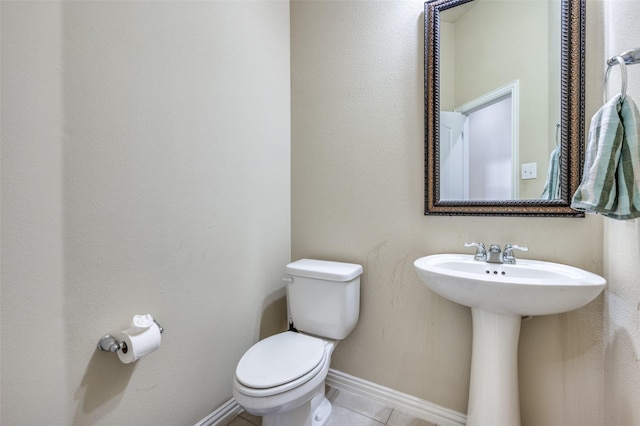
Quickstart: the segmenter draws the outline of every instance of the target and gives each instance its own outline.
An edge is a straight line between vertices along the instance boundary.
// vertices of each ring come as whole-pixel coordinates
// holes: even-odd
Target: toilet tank
[[[287,265],[286,272],[289,282],[287,286],[287,295],[290,318],[293,322],[296,329],[303,332],[327,338],[340,340],[346,337],[354,329],[359,317],[360,293],[360,279],[363,269],[361,265],[356,264],[308,259],[302,259]]]

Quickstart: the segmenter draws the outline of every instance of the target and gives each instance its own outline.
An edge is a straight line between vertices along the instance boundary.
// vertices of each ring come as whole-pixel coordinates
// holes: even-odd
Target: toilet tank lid
[[[363,269],[361,265],[357,264],[329,261],[309,259],[301,259],[286,265],[286,273],[291,275],[311,278],[315,278],[334,281],[349,281],[354,279],[363,273]]]

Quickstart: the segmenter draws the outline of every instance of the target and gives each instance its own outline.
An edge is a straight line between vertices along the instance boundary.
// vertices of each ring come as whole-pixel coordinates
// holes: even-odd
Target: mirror
[[[570,207],[571,198],[579,184],[582,166],[584,131],[584,46],[585,0],[433,0],[425,2],[425,215],[444,215],[585,216]]]

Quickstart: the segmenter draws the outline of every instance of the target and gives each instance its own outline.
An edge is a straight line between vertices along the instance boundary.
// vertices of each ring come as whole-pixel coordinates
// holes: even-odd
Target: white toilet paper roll
[[[134,362],[140,358],[154,351],[159,348],[161,341],[161,334],[158,325],[154,322],[150,327],[143,331],[136,333],[131,330],[122,331],[117,337],[117,341],[121,342],[122,348],[117,353],[120,360],[124,363],[129,363]]]

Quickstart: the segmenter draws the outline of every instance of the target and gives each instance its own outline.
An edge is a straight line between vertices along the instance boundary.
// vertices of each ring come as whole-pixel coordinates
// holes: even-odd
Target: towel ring
[[[615,56],[610,59],[607,63],[608,64],[607,69],[605,73],[604,83],[603,98],[605,104],[608,100],[607,91],[607,83],[610,71],[613,65],[617,62],[620,66],[621,78],[621,99],[623,102],[626,96],[627,84],[627,74],[625,60],[622,56]]]

